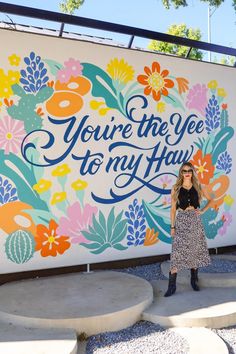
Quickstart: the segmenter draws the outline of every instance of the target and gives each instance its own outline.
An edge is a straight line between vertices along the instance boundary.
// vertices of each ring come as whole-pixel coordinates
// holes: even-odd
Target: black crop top
[[[192,186],[189,190],[182,187],[180,189],[178,198],[179,202],[176,203],[176,209],[180,208],[184,210],[188,207],[191,206],[193,206],[196,210],[196,208],[200,207],[198,194],[195,188]]]

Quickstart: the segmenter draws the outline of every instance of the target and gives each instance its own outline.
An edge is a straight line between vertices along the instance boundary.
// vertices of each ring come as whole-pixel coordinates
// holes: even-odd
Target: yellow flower
[[[85,189],[88,185],[89,184],[85,181],[79,179],[75,181],[71,184],[71,185],[74,190],[76,191]]]
[[[7,77],[10,85],[12,85],[20,82],[20,73],[18,71],[14,71],[10,70],[8,71],[8,75]]]
[[[57,166],[52,172],[52,176],[57,177],[62,177],[66,175],[71,172],[71,170],[67,164],[62,164],[64,165]]]
[[[61,202],[65,200],[66,198],[66,192],[57,192],[59,193],[54,193],[53,197],[52,195],[51,205],[53,205]]]
[[[14,66],[18,66],[20,62],[21,58],[15,54],[12,54],[12,55],[8,57],[8,59],[11,65]]]
[[[226,204],[230,206],[234,203],[234,199],[230,196],[232,195],[226,195],[224,199],[225,204]]]
[[[125,59],[118,60],[118,58],[113,58],[115,59],[111,60],[107,66],[107,71],[110,75],[114,81],[117,81],[121,83],[125,84],[129,81],[133,80],[134,74],[134,70],[132,66],[128,65],[129,64],[123,60]]]
[[[97,110],[101,105],[105,105],[105,102],[100,102],[95,100],[91,100],[93,101],[90,101],[90,108],[94,110]]]
[[[166,106],[164,102],[158,102],[156,108],[157,106],[157,111],[161,113],[164,112],[165,112],[165,108]]]
[[[51,188],[52,184],[52,182],[48,180],[40,179],[37,184],[36,183],[33,187],[33,189],[36,191],[40,194],[45,192]]]
[[[0,97],[3,98],[8,98],[13,95],[13,91],[12,91],[10,83],[5,81],[6,82],[1,82],[0,89]]]
[[[226,92],[223,88],[218,88],[217,92],[218,96],[222,97],[226,97],[227,93]]]
[[[208,84],[208,88],[212,89],[216,89],[218,85],[218,82],[215,80],[211,80]]]

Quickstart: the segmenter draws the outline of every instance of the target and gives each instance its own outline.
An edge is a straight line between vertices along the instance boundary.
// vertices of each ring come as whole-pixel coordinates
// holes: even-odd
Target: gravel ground
[[[226,344],[228,348],[229,352],[229,354],[235,354],[236,352],[236,326],[234,326],[232,327],[225,328],[219,329],[213,329],[211,330],[223,339]]]
[[[184,338],[177,334],[163,328],[156,324],[144,321],[140,321],[127,329],[116,332],[109,332],[89,337],[86,349],[86,354],[170,354],[189,354],[188,344]],[[154,264],[132,267],[121,269],[115,269],[113,270],[123,272],[144,278],[148,281],[162,279],[166,279],[166,277],[162,274],[160,264],[162,263],[154,263]],[[236,272],[236,262],[222,259],[212,259],[212,263],[210,266],[199,269],[199,272],[213,273],[218,272],[224,273],[229,272]],[[212,329],[212,331],[221,337],[225,342],[228,348],[230,354],[236,354],[236,326],[232,327],[220,329]]]
[[[145,321],[141,321],[126,329],[115,332],[109,332],[90,337],[88,340],[86,350],[86,354],[152,354],[188,354],[189,348],[187,341],[181,336],[169,330],[164,329],[158,325]]]

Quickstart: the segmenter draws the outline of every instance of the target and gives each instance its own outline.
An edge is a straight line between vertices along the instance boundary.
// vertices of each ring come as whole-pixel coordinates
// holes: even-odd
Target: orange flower
[[[144,94],[149,96],[152,92],[153,99],[156,101],[160,101],[161,95],[167,96],[168,92],[167,88],[171,88],[174,86],[174,82],[166,77],[168,76],[169,72],[168,70],[164,70],[161,72],[160,64],[158,62],[154,62],[152,63],[152,67],[151,69],[145,65],[144,70],[146,74],[147,75],[139,75],[137,78],[138,82],[143,85],[146,86],[144,90]]]
[[[38,115],[42,117],[44,114],[41,107],[39,107],[36,112]]]
[[[204,191],[204,192],[209,199],[211,200],[209,204],[208,203],[208,208],[213,208],[217,211],[220,206],[225,202],[226,193],[229,187],[230,183],[228,176],[224,175],[222,175],[216,179],[212,182],[203,187]]]
[[[222,110],[226,110],[227,108],[227,104],[222,104]]]
[[[70,248],[71,244],[67,240],[70,238],[66,236],[58,236],[56,231],[58,227],[57,223],[53,220],[50,220],[49,224],[49,228],[42,224],[37,225],[37,233],[35,238],[36,244],[35,251],[41,250],[41,256],[44,257],[51,256],[55,257],[59,252],[59,254],[63,254],[66,250]]]
[[[158,236],[159,232],[154,233],[154,229],[147,228],[145,237],[144,246],[150,246],[156,244],[158,242],[159,242]]]
[[[189,161],[192,163],[196,170],[200,183],[204,184],[208,184],[210,180],[213,176],[215,167],[212,164],[211,154],[206,154],[203,158],[201,150],[198,150],[196,154],[194,155],[193,160]]]
[[[12,106],[13,104],[13,100],[9,100],[6,98],[4,98],[4,104],[8,107]]]
[[[180,77],[178,78],[176,78],[176,79],[178,86],[178,90],[180,94],[184,93],[185,92],[190,88],[188,87],[189,81],[184,78]]]

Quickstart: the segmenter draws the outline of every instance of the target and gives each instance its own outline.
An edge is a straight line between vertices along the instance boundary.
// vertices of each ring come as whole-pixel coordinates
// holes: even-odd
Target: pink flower
[[[14,120],[10,117],[9,116],[5,116],[1,121],[0,119],[0,149],[4,149],[6,156],[10,153],[12,153],[17,154],[20,149],[21,143],[26,134],[26,133],[24,129],[24,123],[20,121],[16,120]]]
[[[68,61],[64,62],[66,70],[70,73],[70,76],[77,77],[77,76],[82,74],[82,72],[83,66],[79,63],[81,62],[72,58],[71,57]]]
[[[169,196],[165,196],[163,199],[163,205],[166,205],[164,206],[169,205],[171,204],[171,197]]]
[[[171,178],[170,180],[167,174],[165,175],[164,176],[160,178],[160,180],[162,183],[163,188],[165,188],[172,182]]]
[[[69,72],[66,68],[62,68],[64,69],[59,70],[57,74],[57,79],[62,83],[67,83],[69,80],[71,76],[70,70]]]
[[[67,208],[67,217],[61,217],[59,221],[59,226],[57,229],[57,235],[68,235],[71,239],[71,243],[79,243],[84,242],[88,243],[89,241],[82,235],[81,231],[88,231],[88,228],[91,224],[93,215],[97,213],[97,208],[93,207],[88,204],[86,204],[82,210],[79,202],[75,202],[75,203]]]
[[[228,227],[231,223],[232,221],[232,215],[228,212],[223,212],[222,217],[224,221],[224,222],[223,226],[219,229],[219,233],[222,237],[226,232]]]
[[[190,109],[195,109],[199,111],[204,117],[205,115],[205,109],[207,105],[207,93],[208,89],[207,89],[206,85],[202,84],[195,84],[192,89],[190,89],[189,93],[188,93],[186,106]]]

